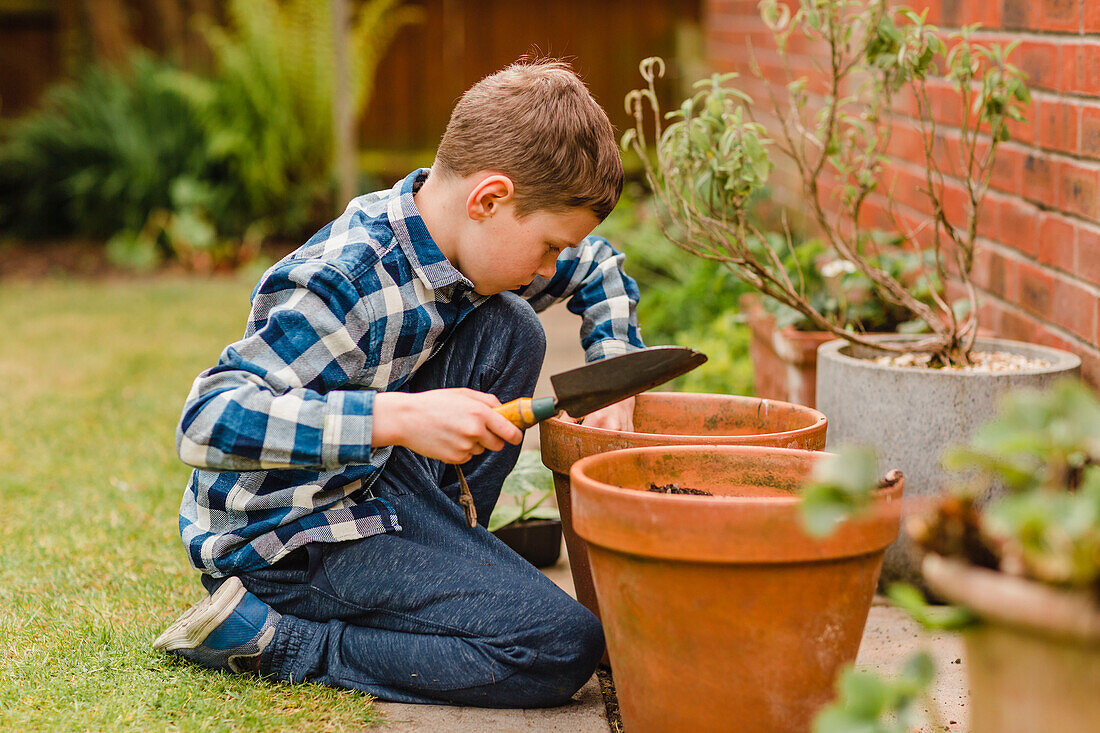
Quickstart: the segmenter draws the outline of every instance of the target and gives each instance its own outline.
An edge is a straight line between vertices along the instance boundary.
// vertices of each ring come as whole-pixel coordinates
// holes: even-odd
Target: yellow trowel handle
[[[519,428],[524,430],[554,415],[558,412],[555,399],[550,397],[536,399],[526,398],[519,398],[502,405],[494,409]]]

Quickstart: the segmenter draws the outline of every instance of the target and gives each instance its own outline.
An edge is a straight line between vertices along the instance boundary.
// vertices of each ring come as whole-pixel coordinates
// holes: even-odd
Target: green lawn
[[[174,428],[193,377],[216,359],[222,347],[241,334],[248,306],[249,280],[154,279],[106,283],[78,281],[0,282],[0,664],[0,730],[341,730],[366,728],[379,718],[365,695],[302,685],[280,685],[205,671],[151,651],[151,641],[176,616],[202,596],[196,573],[188,565],[176,529],[177,508],[187,472],[174,453]]]

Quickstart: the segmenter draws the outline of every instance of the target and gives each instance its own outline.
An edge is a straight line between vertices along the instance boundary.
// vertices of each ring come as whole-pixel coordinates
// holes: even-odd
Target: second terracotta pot
[[[753,445],[821,451],[825,446],[827,423],[824,413],[800,405],[751,397],[711,394],[651,392],[637,396],[634,416],[635,432],[614,431],[587,427],[555,418],[542,422],[540,428],[542,462],[552,471],[577,599],[596,615],[600,615],[592,580],[586,545],[574,530],[571,511],[570,469],[576,461],[588,456],[618,449],[662,445]]]
[[[750,446],[663,446],[611,452],[579,460],[572,469],[575,528],[588,543],[624,728],[631,733],[693,732],[806,733],[816,712],[833,697],[836,678],[843,665],[855,661],[885,548],[897,537],[903,481],[899,473],[877,495],[872,512],[847,521],[825,538],[812,538],[802,529],[798,492],[821,453]],[[713,496],[671,495],[645,490],[652,483],[709,491]]]

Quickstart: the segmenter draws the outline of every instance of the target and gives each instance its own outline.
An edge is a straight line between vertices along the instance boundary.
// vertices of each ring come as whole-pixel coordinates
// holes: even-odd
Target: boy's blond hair
[[[524,216],[542,210],[558,213],[577,208],[588,208],[602,221],[615,206],[623,188],[623,170],[611,122],[568,63],[558,60],[522,60],[479,81],[462,96],[454,109],[437,152],[433,172],[463,177],[481,170],[495,170],[513,179],[517,215]]]

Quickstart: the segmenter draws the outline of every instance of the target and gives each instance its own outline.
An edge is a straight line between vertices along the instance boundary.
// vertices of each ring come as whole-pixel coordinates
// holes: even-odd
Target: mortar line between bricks
[[[1100,31],[1066,30],[1043,30],[1028,28],[1019,28],[995,27],[989,26],[975,31],[971,37],[974,41],[987,42],[1003,41],[1005,35],[1011,35],[1011,40],[1031,41],[1054,40],[1060,41],[1073,40],[1095,40],[1100,42]],[[962,28],[953,26],[936,26],[942,30],[959,32]]]
[[[975,286],[984,298],[1025,319],[1044,328],[1065,341],[1072,343],[1075,347],[1090,353],[1094,357],[1100,358],[1100,349],[1076,335],[1053,323],[1041,319],[1028,312],[1020,306]]]
[[[1100,227],[1100,223],[1095,219],[1027,198],[1020,194],[989,188],[988,193],[1000,198],[1018,201],[1036,207],[1040,213],[1052,213],[1057,214],[1078,224],[1086,224],[1093,228]],[[918,175],[923,180],[925,167],[903,158],[891,158],[891,165],[911,174]],[[899,202],[895,201],[895,205],[900,213],[907,213],[919,218],[930,218],[931,215]],[[945,172],[944,179],[961,186],[962,180]],[[1097,169],[1100,170],[1100,161],[1096,161]],[[878,192],[878,196],[885,196],[883,192]]]
[[[1100,287],[1082,279],[1075,273],[1053,267],[1036,259],[1031,258],[1008,245],[979,237],[975,242],[986,246],[991,250],[1001,255],[1007,259],[1012,259],[1019,263],[1024,263],[1042,270],[1048,274],[1064,278],[1068,276],[1073,283],[1078,285],[1090,295],[1100,299]]]

